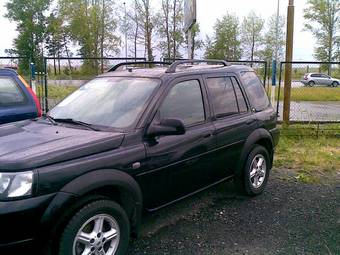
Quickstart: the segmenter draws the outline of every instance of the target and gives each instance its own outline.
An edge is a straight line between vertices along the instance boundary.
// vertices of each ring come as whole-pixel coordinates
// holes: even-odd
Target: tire
[[[130,234],[130,226],[128,218],[125,212],[118,203],[108,200],[97,200],[86,205],[75,214],[68,223],[61,235],[59,247],[59,255],[75,255],[82,254],[86,248],[90,250],[94,251],[103,250],[105,255],[122,255],[126,254],[129,242]],[[76,237],[82,232],[84,237],[83,241],[76,241]],[[98,231],[95,229],[96,224]],[[105,240],[105,237],[110,239]],[[98,254],[96,253],[88,253],[91,254]]]
[[[332,84],[333,87],[337,87],[339,85],[338,82],[334,81]]]
[[[308,84],[311,88],[312,87],[315,85],[315,82],[313,81],[309,81]]]
[[[247,195],[254,196],[261,194],[263,192],[268,181],[270,168],[270,159],[268,151],[262,146],[258,145],[254,145],[253,149],[251,151],[248,156],[244,167],[243,182],[244,190]],[[263,160],[262,167],[256,168],[256,162],[260,162],[260,160]],[[257,177],[257,185],[255,185],[256,179]],[[253,177],[250,176],[253,175]]]

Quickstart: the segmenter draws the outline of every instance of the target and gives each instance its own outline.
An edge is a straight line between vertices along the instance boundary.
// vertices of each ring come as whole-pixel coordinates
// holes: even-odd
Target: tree
[[[191,42],[190,57],[188,58],[193,59],[195,58],[195,54],[196,50],[202,49],[204,45],[204,43],[203,41],[200,37],[200,28],[199,23],[195,23],[191,29]],[[185,39],[188,41],[188,38]]]
[[[79,52],[82,57],[98,57],[102,58],[119,52],[120,37],[116,35],[117,23],[118,22],[116,13],[114,7],[114,0],[94,0],[90,1],[86,0],[59,0],[60,15],[63,17],[65,30],[67,30],[71,36],[72,40],[78,43],[80,47]],[[99,72],[99,64],[97,60],[85,60],[83,66],[84,72]],[[101,62],[101,68],[103,71],[103,59]]]
[[[15,51],[17,55],[27,57],[19,63],[19,69],[28,71],[29,67],[29,61],[34,62],[38,67],[42,67],[42,57],[44,53],[44,49],[43,45],[47,26],[45,13],[49,8],[51,0],[38,0],[32,1],[10,0],[6,3],[7,13],[5,16],[11,20],[16,22],[17,24],[16,30],[18,31],[18,37],[14,41]]]
[[[179,50],[184,41],[183,25],[183,0],[162,0],[161,9],[157,16],[157,31],[160,39],[159,46],[162,56],[168,58],[173,58],[173,59],[182,57]]]
[[[141,31],[140,16],[139,12],[137,10],[137,3],[135,0],[130,6],[126,6],[127,10],[126,11],[126,18],[125,15],[121,18],[120,25],[120,29],[122,33],[127,34],[127,39],[133,41],[133,45],[132,49],[130,46],[130,51],[134,57],[135,58],[137,58],[138,46],[142,44],[145,49],[145,44],[144,35],[142,35]]]
[[[314,54],[317,60],[330,62],[334,60],[336,56],[337,38],[337,34],[340,29],[340,0],[308,0],[308,7],[303,11],[305,12],[304,17],[309,23],[305,23],[305,29],[313,34],[317,40],[317,46]],[[331,68],[328,68],[329,73]]]
[[[47,20],[48,22],[46,34],[45,38],[46,42],[45,48],[46,48],[48,56],[53,57],[53,63],[54,75],[60,74],[61,73],[61,69],[60,58],[66,50],[67,55],[68,55],[68,51],[66,37],[65,32],[63,26],[63,20],[60,16],[59,17],[57,12],[56,11],[51,13]],[[56,57],[58,60],[58,67],[57,69],[56,61]]]
[[[242,25],[241,41],[242,41],[241,45],[243,50],[244,57],[249,60],[252,61],[255,59],[259,59],[260,57],[260,48],[262,44],[263,40],[262,32],[263,30],[264,25],[264,21],[261,17],[256,15],[255,12],[251,11],[246,17],[245,16]]]
[[[154,23],[155,23],[153,14],[150,3],[150,0],[135,0],[135,7],[138,14],[138,21],[140,25],[139,29],[139,33],[144,40],[145,50],[147,58],[150,62],[154,60],[153,51],[153,45],[152,41],[153,35]]]
[[[283,16],[279,16],[278,25],[277,27],[277,18],[276,14],[275,14],[271,16],[267,22],[267,30],[266,32],[263,40],[264,44],[264,48],[260,51],[260,55],[262,59],[267,61],[271,61],[276,58],[275,54],[277,51],[277,56],[278,60],[283,60],[285,51],[284,47],[286,42],[285,33],[285,19]]]
[[[239,21],[237,16],[228,13],[223,16],[221,20],[218,19],[214,27],[214,36],[212,40],[209,44],[206,49],[205,57],[208,58],[224,59],[231,60],[237,60],[241,58],[242,52],[240,45],[240,41],[239,36],[240,38]]]

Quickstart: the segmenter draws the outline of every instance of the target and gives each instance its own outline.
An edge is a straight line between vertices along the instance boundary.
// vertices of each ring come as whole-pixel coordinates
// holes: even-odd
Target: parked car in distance
[[[273,162],[274,149],[278,142],[279,133],[276,123],[277,115],[270,103],[260,80],[250,67],[240,65],[231,66],[221,60],[186,60],[169,63],[152,62],[153,68],[145,68],[150,62],[131,63],[122,63],[84,85],[57,105],[43,118],[12,123],[0,128],[0,225],[5,231],[0,231],[0,247],[34,240],[60,255],[99,254],[113,255],[126,253],[131,235],[138,235],[143,210],[154,211],[233,177],[237,179],[246,194],[254,196],[264,191]]]
[[[316,85],[324,85],[334,87],[338,87],[336,86],[340,85],[340,80],[335,78],[333,78],[325,74],[319,73],[306,73],[301,81],[305,86],[309,86],[312,87]]]
[[[39,101],[34,93],[25,81],[15,70],[9,69],[0,69],[0,124],[2,124],[27,119],[39,117],[41,116],[41,110]]]

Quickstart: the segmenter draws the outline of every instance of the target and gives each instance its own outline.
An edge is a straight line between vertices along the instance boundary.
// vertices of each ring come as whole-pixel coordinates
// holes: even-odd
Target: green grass
[[[291,100],[294,101],[340,101],[340,87],[335,88],[327,87],[302,87],[300,88],[292,88],[291,91]],[[284,92],[282,87],[280,93],[280,100],[283,100],[284,96]],[[276,101],[278,97],[278,88],[276,88]]]
[[[48,98],[55,99],[62,99],[64,98],[79,88],[72,86],[64,86],[48,85]],[[37,89],[37,94],[40,98],[41,95],[44,95],[42,86],[38,86]]]
[[[325,136],[320,131],[320,135],[317,139],[315,136],[306,136],[306,131],[309,127],[302,128],[302,125],[297,125],[295,131],[287,132],[287,128],[283,129],[278,146],[277,145],[274,163],[274,169],[286,173],[289,178],[294,178],[301,182],[310,183],[327,183],[336,182],[340,174],[340,138]],[[328,125],[322,129],[333,133],[338,132],[340,135],[340,125],[330,126]],[[315,131],[309,131],[313,133]]]

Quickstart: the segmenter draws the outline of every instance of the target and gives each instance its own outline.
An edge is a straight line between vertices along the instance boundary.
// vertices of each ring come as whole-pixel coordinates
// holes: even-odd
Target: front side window
[[[230,77],[220,77],[216,78],[207,78],[207,84],[209,92],[210,93],[214,111],[216,117],[220,117],[238,114],[239,112],[238,106],[233,85],[231,81]]]
[[[177,84],[171,89],[166,97],[163,102],[159,110],[160,118],[165,119],[173,118],[182,120],[185,126],[188,126],[199,123],[204,122],[205,118],[204,107],[202,97],[201,88],[198,80],[189,80]]]
[[[21,104],[25,102],[25,98],[23,94],[23,93],[14,80],[8,77],[0,77],[0,106],[9,106],[19,104]]]
[[[260,80],[256,74],[252,71],[244,71],[246,72],[241,72],[241,73],[240,77],[248,96],[250,103],[255,110],[258,111],[264,110],[266,108],[270,105],[268,97]]]
[[[49,115],[55,119],[72,119],[94,125],[104,126],[116,128],[128,128],[135,124],[146,105],[153,92],[159,84],[159,80],[154,79],[142,78],[111,77],[105,78],[98,78],[91,81],[84,85],[65,99],[50,111]]]

